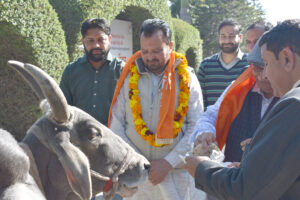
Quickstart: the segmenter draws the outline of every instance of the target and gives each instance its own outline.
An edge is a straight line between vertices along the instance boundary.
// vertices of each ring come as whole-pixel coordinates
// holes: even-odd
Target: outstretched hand
[[[182,167],[184,170],[188,171],[191,176],[194,177],[196,170],[197,167],[202,161],[207,160],[211,160],[208,157],[204,156],[187,156],[185,159],[185,163]]]
[[[206,151],[207,153],[208,149],[209,144],[214,143],[216,143],[216,139],[214,135],[214,133],[209,132],[205,132],[203,133],[196,138],[194,142],[194,146],[196,146],[200,144],[202,144],[202,147],[205,153]]]

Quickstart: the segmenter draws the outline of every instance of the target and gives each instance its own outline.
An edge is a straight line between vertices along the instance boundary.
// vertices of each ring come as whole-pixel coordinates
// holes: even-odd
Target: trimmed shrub
[[[144,19],[151,18],[159,18],[165,21],[172,27],[170,10],[169,9],[166,0],[151,0],[153,1],[145,0],[121,0],[117,1],[113,0],[87,0],[83,1],[73,0],[48,0],[53,6],[58,14],[60,20],[62,24],[64,30],[66,34],[66,39],[68,46],[68,50],[71,62],[83,54],[78,47],[81,43],[81,35],[80,30],[82,22],[89,18],[103,17],[109,21],[109,22],[115,18],[123,20],[130,20],[133,24],[133,34],[134,42],[133,47],[134,51],[139,49],[139,41],[135,39],[136,35],[141,23]]]
[[[190,66],[197,70],[199,66],[202,59],[202,41],[200,38],[200,34],[198,30],[196,28],[184,21],[173,17],[172,21],[174,29],[175,41],[176,41],[175,48],[176,51],[185,54],[188,61],[189,65]]]
[[[17,60],[24,62],[31,63],[40,67],[47,72],[58,81],[60,77],[65,65],[69,62],[67,52],[64,34],[55,12],[47,0],[5,0],[0,2],[0,52],[1,56],[0,61],[0,92],[1,96],[0,101],[0,127],[9,131],[20,141],[23,137],[30,126],[37,118],[41,113],[38,105],[39,101],[31,89],[23,79],[13,70],[7,64],[7,60]]]

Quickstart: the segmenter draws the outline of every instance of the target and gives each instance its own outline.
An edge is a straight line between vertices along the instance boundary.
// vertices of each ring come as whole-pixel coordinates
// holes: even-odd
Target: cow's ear
[[[83,199],[91,199],[92,194],[91,179],[90,168],[89,161],[85,154],[78,148],[72,144],[69,140],[62,140],[58,139],[59,142],[52,148],[57,156],[65,171],[68,179],[69,184],[73,191]],[[64,134],[60,133],[56,136],[56,138],[61,136],[59,134]]]
[[[50,131],[42,131],[39,126],[32,126],[29,131],[33,133],[39,140],[42,144],[55,154],[60,162],[66,173],[70,186],[75,193],[83,199],[91,199],[92,194],[92,190],[90,168],[89,161],[85,154],[81,150],[75,146],[70,142],[70,135],[68,130],[62,127],[50,127],[54,129],[54,132]]]

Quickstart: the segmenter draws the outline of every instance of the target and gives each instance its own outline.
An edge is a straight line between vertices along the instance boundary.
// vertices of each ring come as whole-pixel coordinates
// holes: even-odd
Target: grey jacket
[[[257,129],[251,142],[243,156],[240,168],[224,168],[217,164],[211,161],[204,161],[198,165],[195,175],[195,183],[196,187],[209,193],[221,199],[252,200],[275,200],[280,199],[284,200],[295,199],[300,199],[300,120],[300,88],[295,88],[286,94],[273,108],[265,117]]]

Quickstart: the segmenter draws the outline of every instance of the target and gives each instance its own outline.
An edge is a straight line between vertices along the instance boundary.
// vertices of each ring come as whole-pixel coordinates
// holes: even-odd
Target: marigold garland
[[[130,106],[132,111],[132,115],[134,120],[135,128],[138,134],[152,146],[159,147],[169,145],[167,144],[155,144],[155,134],[149,130],[145,122],[143,121],[140,100],[138,86],[138,81],[140,77],[137,67],[134,63],[131,67],[131,70],[129,80],[129,92]],[[175,53],[176,59],[181,59],[181,63],[177,67],[177,72],[179,79],[179,91],[180,89],[178,100],[178,106],[175,113],[174,117],[173,130],[173,138],[177,137],[177,136],[181,129],[183,122],[188,110],[188,103],[190,94],[189,85],[190,79],[188,71],[187,72],[188,66],[187,61],[183,54]]]

